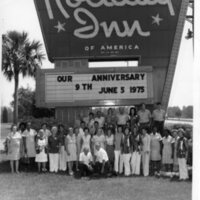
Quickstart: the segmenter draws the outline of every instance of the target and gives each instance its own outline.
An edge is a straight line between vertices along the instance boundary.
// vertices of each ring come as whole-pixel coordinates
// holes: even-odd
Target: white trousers
[[[123,154],[123,158],[124,170],[125,168],[124,172],[125,176],[129,176],[131,174],[130,165],[131,154],[129,153],[127,154]]]
[[[143,173],[144,176],[148,176],[149,174],[149,167],[150,157],[150,153],[142,152],[142,159]]]
[[[60,152],[59,155],[59,170],[66,171],[66,152],[64,146],[61,146]]]
[[[59,159],[59,154],[57,153],[49,153],[49,160],[50,168],[50,172],[57,172],[58,171]]]
[[[182,179],[188,179],[188,171],[187,167],[186,160],[185,158],[178,158],[179,170],[179,178]]]
[[[140,175],[141,161],[141,154],[138,153],[140,152],[133,152],[131,158],[131,166],[132,172],[131,170],[132,174]]]
[[[114,171],[118,173],[118,172],[121,173],[123,172],[123,157],[120,150],[115,150],[114,153],[115,158],[114,163]]]

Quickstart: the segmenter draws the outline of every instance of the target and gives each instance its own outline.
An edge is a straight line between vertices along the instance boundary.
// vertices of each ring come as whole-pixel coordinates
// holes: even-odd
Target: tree
[[[28,38],[28,33],[24,32],[21,33],[16,31],[10,31],[5,35],[3,35],[2,50],[2,69],[3,73],[5,76],[9,81],[14,80],[14,106],[13,119],[14,123],[17,123],[18,117],[18,96],[19,76],[20,74],[24,77],[28,76],[35,77],[36,72],[37,68],[41,66],[42,62],[42,61],[45,57],[42,51],[42,44],[38,41],[34,41],[36,40],[30,41]]]
[[[175,112],[175,116],[178,118],[180,118],[182,114],[182,112],[180,108],[178,106],[177,109]]]
[[[193,106],[186,106],[188,107],[184,106],[183,105],[182,112],[182,117],[187,118],[188,118],[192,119],[193,117]]]
[[[2,115],[2,123],[7,123],[8,121],[8,112],[6,107],[3,107],[3,109],[1,109]]]
[[[54,109],[42,108],[37,108],[35,104],[36,104],[35,97],[35,91],[31,90],[31,88],[24,88],[22,87],[18,89],[18,103],[19,119],[26,119],[26,118],[31,116],[37,118],[50,117],[54,117],[55,111]],[[11,104],[12,108],[14,105],[14,101],[12,101]]]
[[[24,88],[22,87],[18,89],[18,118],[20,119],[27,116],[31,116],[33,111],[32,112],[33,108],[34,96],[34,92],[29,88]],[[12,101],[11,104],[12,107],[14,107],[14,101]]]
[[[177,106],[173,106],[175,107],[168,107],[167,112],[167,116],[170,118],[180,118],[182,113],[180,108]]]

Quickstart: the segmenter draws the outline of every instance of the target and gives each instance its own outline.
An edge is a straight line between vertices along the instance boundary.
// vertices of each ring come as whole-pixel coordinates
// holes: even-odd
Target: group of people
[[[46,123],[41,125],[41,129],[37,132],[31,127],[31,122],[27,122],[24,130],[18,130],[16,125],[12,126],[11,132],[8,136],[6,142],[8,158],[10,160],[11,170],[14,173],[14,163],[16,172],[19,173],[19,161],[21,157],[28,159],[30,165],[37,163],[38,172],[46,172],[48,167],[46,163],[49,163],[49,171],[55,173],[68,171],[69,175],[78,174],[81,176],[91,176],[96,175],[100,176],[121,175],[127,176],[136,175],[140,175],[147,176],[151,175],[160,176],[161,166],[163,166],[166,173],[171,176],[175,175],[179,175],[180,180],[184,180],[188,179],[188,173],[187,164],[192,165],[192,138],[185,138],[185,132],[182,128],[170,130],[164,129],[165,111],[161,109],[161,104],[157,102],[157,107],[152,113],[147,109],[145,104],[141,104],[141,108],[138,112],[134,106],[130,108],[129,114],[125,113],[124,108],[120,106],[118,115],[114,113],[112,108],[108,109],[107,115],[104,116],[99,110],[96,115],[92,112],[86,117],[79,119],[79,123],[74,128],[70,127],[66,130],[62,124],[52,126],[50,131]]]

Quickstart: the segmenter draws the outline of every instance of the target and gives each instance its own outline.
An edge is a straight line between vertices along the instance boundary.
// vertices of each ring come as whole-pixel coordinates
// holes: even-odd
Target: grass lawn
[[[120,178],[94,179],[96,180],[78,180],[71,177],[65,175],[51,174],[24,173],[18,174],[2,173],[0,176],[0,199],[5,200],[14,200],[12,199],[20,200],[80,200],[131,200],[129,199],[137,200],[191,200],[191,182],[170,182],[169,179],[158,179],[151,177],[142,177]]]
[[[18,175],[9,173],[7,172],[10,170],[8,162],[2,162],[0,165],[0,200],[71,200],[140,200],[191,200],[191,194],[192,186],[191,182],[172,182],[168,179],[149,177],[114,178],[90,180],[78,180],[66,175],[53,174],[23,173]],[[3,139],[8,134],[10,125],[6,124],[2,126],[2,133]]]

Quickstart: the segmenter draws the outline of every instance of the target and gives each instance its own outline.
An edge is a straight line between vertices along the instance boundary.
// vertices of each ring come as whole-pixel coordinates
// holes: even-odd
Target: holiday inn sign
[[[152,58],[161,57],[169,58],[171,53],[172,48],[179,15],[181,6],[182,0],[35,0],[35,3],[40,21],[48,55],[50,60],[52,61],[60,59],[85,58],[94,60],[105,59],[130,58],[137,57],[141,58],[151,56]]]

